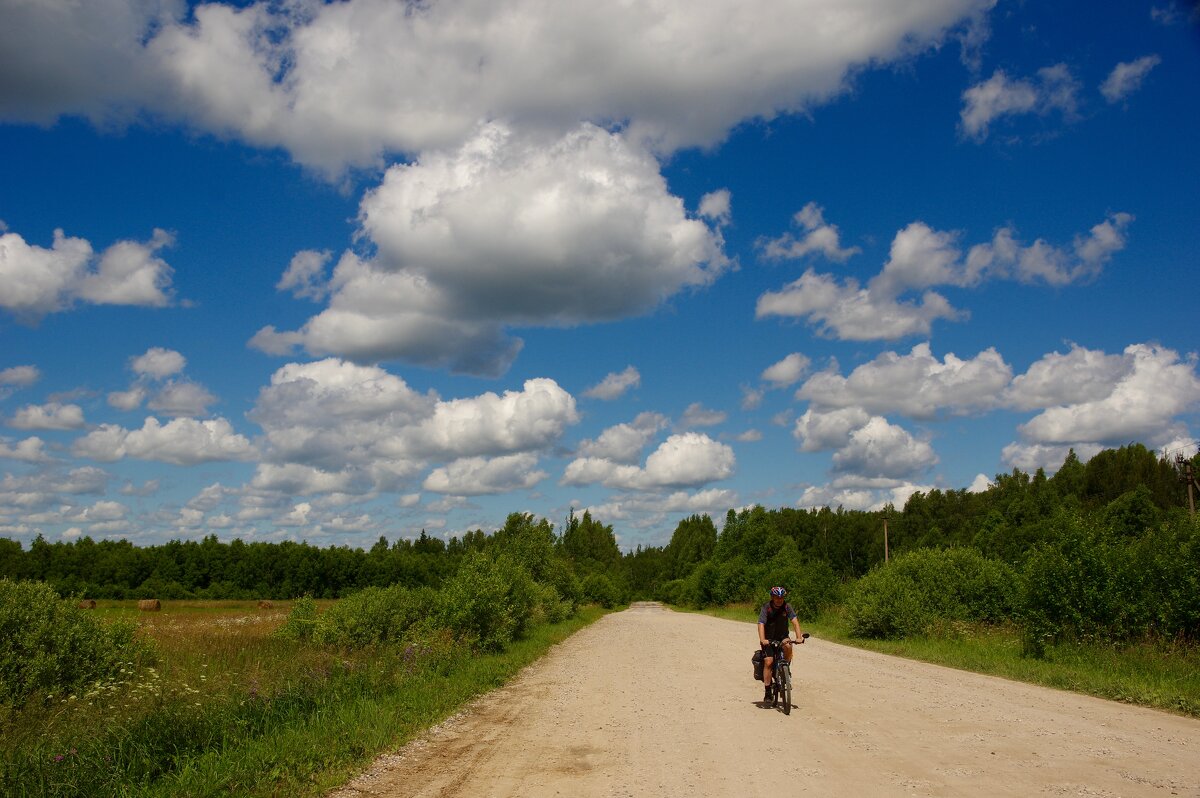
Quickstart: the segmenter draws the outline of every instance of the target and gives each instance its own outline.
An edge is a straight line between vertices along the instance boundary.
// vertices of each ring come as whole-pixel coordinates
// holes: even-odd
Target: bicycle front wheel
[[[782,667],[781,672],[783,710],[785,715],[790,715],[792,696],[792,682],[790,674],[790,667]]]

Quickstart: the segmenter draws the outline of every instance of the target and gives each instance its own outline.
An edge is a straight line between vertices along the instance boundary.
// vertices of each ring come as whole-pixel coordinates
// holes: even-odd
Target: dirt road
[[[562,643],[510,685],[483,698],[421,740],[377,761],[369,771],[337,792],[335,798],[467,796],[489,798],[676,796],[748,798],[771,795],[868,796],[1200,796],[1200,721],[1071,694],[869,653],[813,639],[798,650],[793,670],[798,687],[791,716],[760,705],[763,689],[753,682],[749,657],[756,643],[752,625],[639,605],[605,618]]]

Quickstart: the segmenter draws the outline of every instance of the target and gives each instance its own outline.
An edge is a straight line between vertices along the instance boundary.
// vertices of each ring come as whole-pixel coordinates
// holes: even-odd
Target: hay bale
[[[90,599],[87,599],[78,601],[78,609],[95,609],[97,606],[97,601]]]
[[[138,609],[141,611],[161,611],[161,602],[157,599],[145,599],[138,601]]]
[[[273,602],[269,600],[259,600],[257,606],[261,609],[273,609]]]

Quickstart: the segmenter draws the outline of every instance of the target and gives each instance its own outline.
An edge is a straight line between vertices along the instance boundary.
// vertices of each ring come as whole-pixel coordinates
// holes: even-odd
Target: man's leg
[[[764,701],[769,701],[771,698],[771,687],[773,672],[773,667],[774,657],[763,657],[764,667],[763,671],[764,677]]]
[[[785,656],[788,663],[791,663],[793,658],[793,645],[785,643],[783,647]]]

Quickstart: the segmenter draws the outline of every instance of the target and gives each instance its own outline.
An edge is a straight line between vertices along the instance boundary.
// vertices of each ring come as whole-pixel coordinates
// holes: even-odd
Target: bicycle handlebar
[[[778,646],[784,643],[790,643],[795,644],[804,639],[808,639],[811,635],[808,633],[802,633],[800,640],[788,638],[780,640],[772,640],[768,641],[770,644]]]

